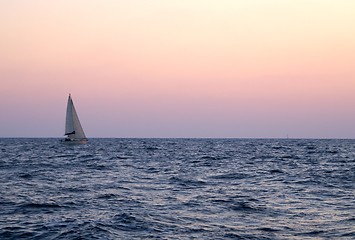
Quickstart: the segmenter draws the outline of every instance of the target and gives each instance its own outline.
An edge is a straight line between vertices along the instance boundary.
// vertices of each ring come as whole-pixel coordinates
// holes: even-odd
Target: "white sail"
[[[86,137],[81,125],[77,114],[72,100],[71,96],[69,95],[67,106],[66,120],[65,135],[67,135],[69,139],[75,140],[76,139],[86,139]]]

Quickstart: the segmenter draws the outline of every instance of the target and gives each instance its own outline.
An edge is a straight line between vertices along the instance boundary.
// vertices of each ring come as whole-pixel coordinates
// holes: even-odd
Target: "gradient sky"
[[[288,136],[296,138],[355,138],[355,0],[299,0],[295,1],[275,0],[170,0],[62,0],[58,1],[38,0],[13,0],[0,2],[0,137],[63,137],[67,97],[70,92],[87,137],[193,137],[282,138]]]

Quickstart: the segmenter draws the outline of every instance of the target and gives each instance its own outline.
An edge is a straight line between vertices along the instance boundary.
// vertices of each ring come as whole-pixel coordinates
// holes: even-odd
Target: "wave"
[[[16,213],[29,214],[48,213],[52,213],[61,210],[63,207],[57,204],[53,203],[24,203],[26,204],[21,204],[17,206],[14,212]]]
[[[223,179],[234,180],[248,178],[249,176],[248,174],[242,173],[228,173],[226,174],[222,174],[210,176],[209,178],[216,179]]]
[[[190,179],[182,178],[176,176],[168,178],[170,181],[179,185],[185,186],[188,187],[198,187],[208,184],[205,181],[201,180]]]
[[[287,140],[219,139],[143,139],[93,139],[84,147],[64,147],[55,140],[32,140],[0,140],[0,239],[187,239],[255,239],[354,238],[353,196],[354,162],[354,140],[341,141]]]

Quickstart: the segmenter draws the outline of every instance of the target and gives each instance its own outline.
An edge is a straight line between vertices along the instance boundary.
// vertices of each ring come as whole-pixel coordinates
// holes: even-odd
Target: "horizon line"
[[[86,139],[141,139],[242,139],[251,139],[255,140],[268,139],[273,140],[271,139],[280,140],[355,140],[355,137],[346,137],[342,138],[330,137],[295,137],[296,138],[288,137],[236,137],[92,137]],[[20,137],[16,137],[0,136],[0,139],[62,139],[62,137],[23,137],[25,136]]]

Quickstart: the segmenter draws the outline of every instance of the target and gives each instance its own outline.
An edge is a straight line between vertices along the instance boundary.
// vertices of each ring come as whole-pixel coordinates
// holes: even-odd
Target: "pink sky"
[[[90,0],[34,1],[16,0],[0,2],[0,137],[59,137],[63,135],[67,95],[71,93],[87,137],[283,137],[287,136],[298,138],[355,138],[355,0],[301,0],[295,1],[265,0],[188,0],[174,1],[156,0],[108,1]]]

